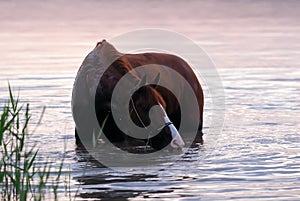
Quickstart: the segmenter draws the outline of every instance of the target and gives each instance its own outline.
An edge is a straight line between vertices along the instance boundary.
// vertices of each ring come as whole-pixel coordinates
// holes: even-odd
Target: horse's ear
[[[146,85],[146,76],[145,74],[137,84],[137,86],[136,84],[137,88],[141,87]],[[155,77],[151,83],[151,84],[156,85],[158,85],[160,78],[160,73],[158,73],[156,77]]]
[[[144,75],[140,81],[137,86],[139,87],[143,87],[142,86],[146,85],[146,75]]]
[[[157,75],[151,83],[154,83],[152,84],[157,86],[160,80],[160,73],[157,74]]]

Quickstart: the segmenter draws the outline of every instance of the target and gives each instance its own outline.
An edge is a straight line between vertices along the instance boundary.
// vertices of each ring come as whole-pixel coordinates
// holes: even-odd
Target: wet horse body
[[[165,66],[170,68],[174,70],[184,77],[186,81],[190,84],[196,96],[198,102],[200,118],[198,130],[198,135],[202,136],[202,132],[203,120],[202,118],[204,101],[202,88],[198,80],[191,67],[182,59],[174,55],[167,54],[161,53],[145,53],[141,54],[129,54],[125,55],[125,56],[133,68],[145,65],[149,65],[148,67],[152,66],[148,64],[156,64]],[[177,129],[179,128],[181,119],[180,111],[180,107],[179,103],[174,95],[170,91],[163,87],[158,86],[156,89],[162,97],[166,104],[166,111],[171,120],[174,124]],[[182,80],[176,80],[171,77],[164,76],[163,79],[169,79],[168,81],[179,87],[180,85],[184,85],[184,83],[180,83]],[[186,97],[185,94],[184,87],[181,90],[182,98],[187,99],[182,102],[189,103],[189,97]],[[191,118],[192,122],[194,108],[190,108],[191,110],[191,116],[185,118]]]
[[[162,65],[172,69],[185,78],[192,88],[198,101],[200,118],[198,125],[198,132],[194,142],[198,142],[202,143],[202,132],[203,94],[202,89],[198,81],[196,76],[190,66],[182,59],[174,55],[159,53],[127,54],[118,53],[109,43],[105,42],[97,45],[98,46],[113,48],[112,54],[116,53],[118,55],[116,58],[103,73],[100,80],[97,84],[95,100],[95,108],[97,119],[100,125],[106,120],[103,131],[109,141],[113,143],[126,142],[139,142],[142,140],[137,140],[122,132],[116,124],[111,113],[111,102],[112,94],[116,85],[125,74],[131,72],[136,68],[147,65],[148,68],[151,68],[151,64]],[[133,122],[140,127],[144,127],[150,124],[149,113],[150,108],[155,105],[160,105],[166,113],[165,118],[174,123],[170,126],[169,122],[165,121],[165,126],[161,129],[159,134],[144,141],[155,149],[161,149],[168,145],[172,140],[172,130],[180,128],[181,116],[180,105],[175,96],[167,89],[158,85],[147,85],[140,88],[132,95],[132,102],[129,103],[130,113]],[[73,97],[73,116],[87,109],[81,106],[85,104],[76,103]],[[159,79],[170,79],[168,81],[179,87],[185,85],[178,80],[173,80],[172,77],[163,76]],[[143,78],[135,74],[130,81],[135,82],[139,85],[143,82]],[[186,96],[184,86],[181,91],[185,103],[189,103],[189,97]],[[78,128],[76,123],[76,142],[80,143],[82,136],[78,137]],[[194,108],[190,108],[191,116],[185,117],[194,122],[193,113]],[[90,141],[91,134],[86,134],[87,137]],[[91,78],[86,78],[88,84]],[[90,133],[93,131],[85,131],[86,133]],[[152,72],[154,73],[159,75],[159,72]],[[136,107],[136,111],[133,111],[134,107]],[[76,117],[73,118],[76,122]],[[77,87],[75,83],[74,88]],[[74,97],[74,89],[73,94]]]

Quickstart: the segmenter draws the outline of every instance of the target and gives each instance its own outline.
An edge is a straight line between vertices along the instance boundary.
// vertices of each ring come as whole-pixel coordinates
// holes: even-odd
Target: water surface
[[[40,2],[31,0],[26,2],[8,1],[0,1],[0,57],[0,99],[1,103],[7,96],[7,81],[9,80],[15,91],[20,90],[20,97],[25,102],[29,102],[33,115],[31,129],[37,122],[44,106],[46,110],[41,124],[31,138],[31,143],[38,143],[41,147],[39,160],[44,163],[48,156],[59,165],[61,159],[65,158],[64,172],[71,170],[71,196],[77,199],[98,198],[120,198],[136,200],[147,198],[162,200],[176,199],[229,200],[233,199],[286,200],[298,200],[300,189],[300,119],[300,50],[299,1],[199,1],[175,2],[167,1],[146,3],[146,1],[116,1],[116,4],[100,1],[54,1]],[[112,37],[134,29],[146,27],[170,29],[183,34],[192,39],[205,50],[215,63],[223,83],[226,97],[226,116],[223,130],[213,150],[208,150],[205,144],[198,150],[193,150],[174,164],[161,164],[158,168],[140,167],[125,168],[120,172],[98,167],[94,163],[86,162],[85,154],[75,149],[74,128],[70,106],[72,86],[77,70],[85,56],[99,40]],[[209,128],[209,116],[212,109],[210,104],[205,104],[205,133]],[[61,200],[69,199],[62,184],[59,190]],[[201,72],[201,66],[197,71]]]

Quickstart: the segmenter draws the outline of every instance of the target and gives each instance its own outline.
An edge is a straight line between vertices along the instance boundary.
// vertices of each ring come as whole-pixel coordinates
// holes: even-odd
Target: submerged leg
[[[203,145],[204,141],[203,138],[203,134],[201,130],[198,130],[197,135],[196,135],[194,140],[192,144],[191,145],[192,149],[194,147],[198,147],[199,145]]]
[[[80,147],[84,147],[82,142],[81,141],[76,128],[75,129],[75,135],[76,145]]]

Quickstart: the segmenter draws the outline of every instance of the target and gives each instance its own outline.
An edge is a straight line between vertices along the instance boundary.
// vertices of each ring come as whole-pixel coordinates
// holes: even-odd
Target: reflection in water
[[[93,158],[82,146],[76,148],[76,151],[78,163],[82,163],[86,164],[81,168],[82,175],[76,176],[74,178],[82,190],[75,197],[86,198],[99,199],[103,200],[120,199],[124,200],[135,197],[144,198],[155,197],[156,193],[160,198],[161,194],[166,194],[174,192],[174,189],[181,189],[177,187],[169,187],[165,188],[164,186],[152,188],[154,187],[147,188],[147,183],[159,181],[162,179],[160,174],[166,171],[172,170],[172,166],[177,166],[173,163],[163,163],[162,159],[157,160],[159,164],[157,168],[146,166],[127,168],[118,168],[118,170],[108,168],[104,166],[98,161]],[[185,151],[187,152],[176,162],[183,163],[190,163],[198,161],[201,154],[202,147],[198,148],[191,148]],[[183,176],[165,175],[165,181],[172,182],[191,181],[197,179],[193,177]],[[108,153],[106,157],[110,157]],[[144,153],[146,158],[148,156]],[[136,186],[131,184],[136,184]]]
[[[141,182],[147,182],[147,180],[153,178],[157,178],[157,175],[136,174],[127,176],[119,176],[107,174],[103,175],[104,174],[97,174],[93,175],[80,177],[75,178],[82,186],[83,191],[77,196],[84,198],[102,198],[109,199],[116,198],[120,199],[131,198],[136,197],[142,194],[149,193],[156,193],[152,191],[148,192],[144,190],[126,189],[122,190],[122,189],[118,190],[113,188],[105,187],[108,184],[112,184],[112,185],[120,183]],[[158,191],[160,193],[167,192],[169,191]]]

